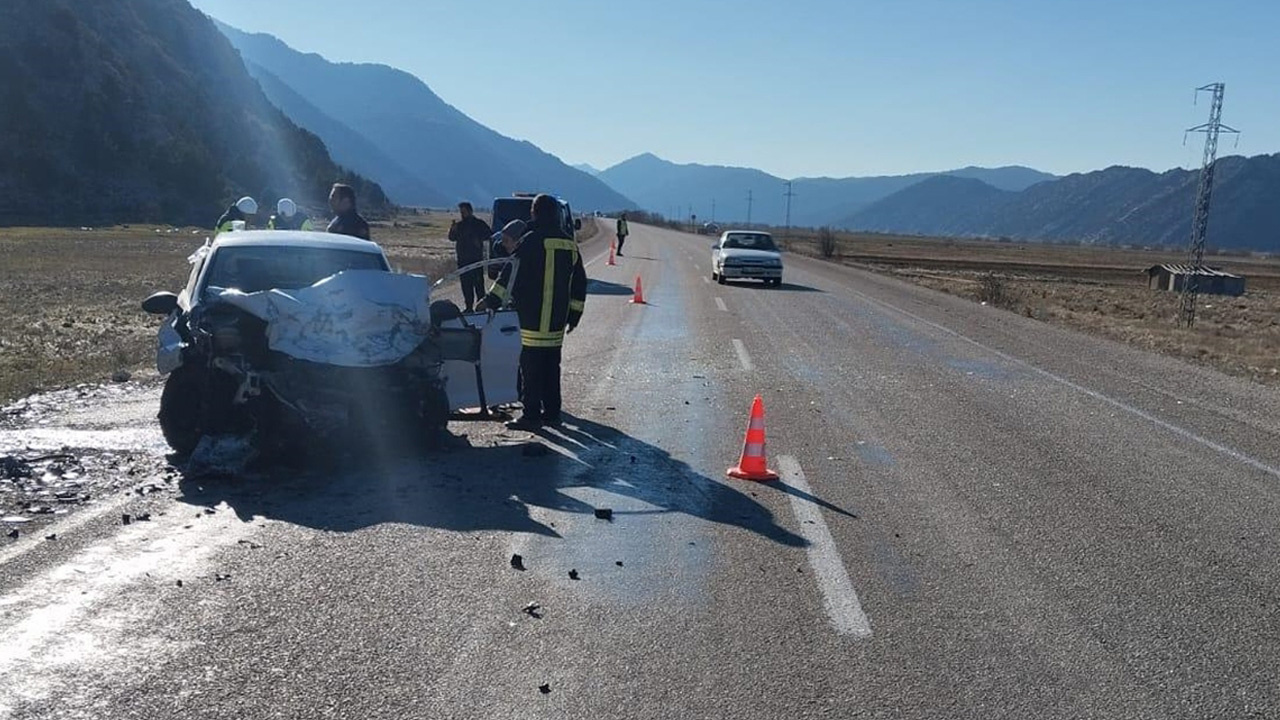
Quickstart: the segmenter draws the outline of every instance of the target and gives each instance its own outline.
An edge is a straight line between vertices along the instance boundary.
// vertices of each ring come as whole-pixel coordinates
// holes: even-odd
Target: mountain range
[[[1036,184],[1017,192],[1001,189],[974,179],[942,176],[926,179],[846,217],[838,225],[851,229],[928,235],[1006,237],[1027,240],[1133,244],[1153,246],[1186,244],[1190,235],[1192,213],[1200,172],[1174,169],[1159,174],[1146,169],[1117,166]],[[1280,154],[1249,157],[1231,156],[1217,160],[1208,241],[1215,246],[1272,251],[1280,248]]]
[[[782,226],[786,219],[786,180],[757,169],[697,164],[677,164],[647,153],[632,158],[600,172],[601,179],[645,209],[667,214],[686,215],[690,206],[699,217],[721,221],[744,222],[748,219],[748,192],[751,196],[750,221],[758,223]],[[792,181],[792,224],[802,226],[835,225],[862,209],[897,192],[929,178],[941,175],[976,179],[1005,190],[1022,190],[1037,183],[1052,180],[1056,177],[1027,167],[987,168],[971,167],[939,173],[924,173],[894,176],[835,178],[799,178]]]
[[[0,10],[0,72],[0,208],[0,224],[97,224],[146,220],[210,225],[234,197],[248,193],[269,200],[287,194],[308,205],[319,205],[336,179],[355,185],[366,209],[378,210],[387,202],[381,188],[336,166],[319,137],[296,126],[270,102],[245,69],[240,57],[207,17],[182,0],[114,0],[107,2],[60,0],[4,0]]]
[[[630,201],[592,175],[571,167],[528,142],[508,138],[478,123],[438,97],[424,82],[410,74],[384,65],[333,63],[318,55],[299,52],[271,35],[246,33],[221,23],[219,28],[240,52],[249,71],[261,84],[267,96],[293,120],[321,137],[339,161],[384,183],[391,200],[401,204],[440,207],[468,199],[485,208],[493,198],[524,190],[550,191],[569,198],[579,210],[634,208]]]

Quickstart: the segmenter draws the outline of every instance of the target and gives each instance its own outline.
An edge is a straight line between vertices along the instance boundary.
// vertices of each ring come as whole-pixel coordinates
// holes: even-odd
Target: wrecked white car
[[[450,300],[431,302],[431,283],[423,276],[393,273],[381,248],[375,243],[337,235],[287,231],[226,232],[191,255],[189,280],[180,293],[158,292],[142,303],[146,312],[167,316],[158,335],[157,367],[167,377],[158,416],[166,442],[179,454],[191,454],[203,437],[234,435],[251,439],[258,450],[278,449],[304,441],[331,440],[359,446],[391,431],[403,439],[406,429],[431,442],[454,414],[469,408],[481,411],[516,401],[520,337],[515,310],[464,314]]]

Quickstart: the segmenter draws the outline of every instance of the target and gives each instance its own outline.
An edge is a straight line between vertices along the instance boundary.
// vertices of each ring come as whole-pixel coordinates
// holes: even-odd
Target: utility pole
[[[749,189],[747,197],[747,223],[748,229],[751,225],[752,211],[753,199],[753,195],[752,190]]]
[[[1184,145],[1188,134],[1194,132],[1204,133],[1206,137],[1192,223],[1189,253],[1190,274],[1184,277],[1181,299],[1181,323],[1190,328],[1194,323],[1200,285],[1215,171],[1219,133],[1224,132],[1238,135],[1239,131],[1221,123],[1221,118],[1225,84],[1220,82],[1196,88],[1196,98],[1202,92],[1212,92],[1209,122],[1184,131]]]
[[[714,225],[715,221],[716,207],[716,202],[715,198],[712,198],[711,203],[711,221]]]
[[[793,181],[789,180],[785,182],[787,190],[785,196],[787,200],[786,209],[786,215],[784,235],[784,243],[789,242],[789,235],[791,224],[791,208],[792,198],[796,195],[793,191]]]

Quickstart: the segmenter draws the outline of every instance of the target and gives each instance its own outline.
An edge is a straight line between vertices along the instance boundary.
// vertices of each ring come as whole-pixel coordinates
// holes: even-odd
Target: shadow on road
[[[805,546],[806,540],[777,524],[771,512],[745,492],[701,474],[662,449],[607,426],[570,416],[562,428],[544,431],[535,441],[522,433],[499,433],[474,442],[465,435],[455,435],[442,451],[431,452],[377,447],[362,457],[348,459],[339,467],[292,471],[280,467],[250,479],[181,479],[179,501],[202,507],[226,502],[244,522],[261,517],[334,532],[349,532],[390,522],[462,532],[505,531],[560,537],[555,529],[531,517],[531,507],[593,516],[596,509],[569,494],[576,488],[594,488],[627,499],[626,505],[645,507],[630,513],[650,515],[681,514],[747,530],[789,547]]]
[[[822,293],[826,292],[819,289],[808,286],[784,282],[781,286],[769,288],[774,291],[785,292],[799,292]]]
[[[588,281],[587,290],[588,295],[597,295],[628,296],[633,295],[634,289],[625,285],[596,279],[592,279]]]

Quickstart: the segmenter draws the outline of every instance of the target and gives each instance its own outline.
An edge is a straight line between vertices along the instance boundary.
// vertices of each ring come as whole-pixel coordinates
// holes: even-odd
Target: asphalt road
[[[584,322],[566,346],[567,430],[537,439],[551,454],[527,456],[528,436],[481,424],[454,425],[459,446],[430,456],[384,453],[371,462],[319,473],[208,483],[174,479],[169,493],[118,493],[55,522],[57,541],[24,538],[0,546],[0,716],[78,718],[1210,718],[1280,717],[1280,396],[1273,390],[855,270],[789,256],[783,288],[709,282],[709,239],[635,226],[626,257],[608,268],[600,240],[587,247],[592,286]],[[0,433],[0,452],[62,434],[82,445],[122,443],[161,462],[151,415],[156,391],[46,415]],[[722,477],[739,453],[751,398],[766,400],[769,457],[783,481],[756,485]],[[649,305],[629,304],[634,276],[642,276]],[[144,513],[152,520],[122,525],[121,515]]]

